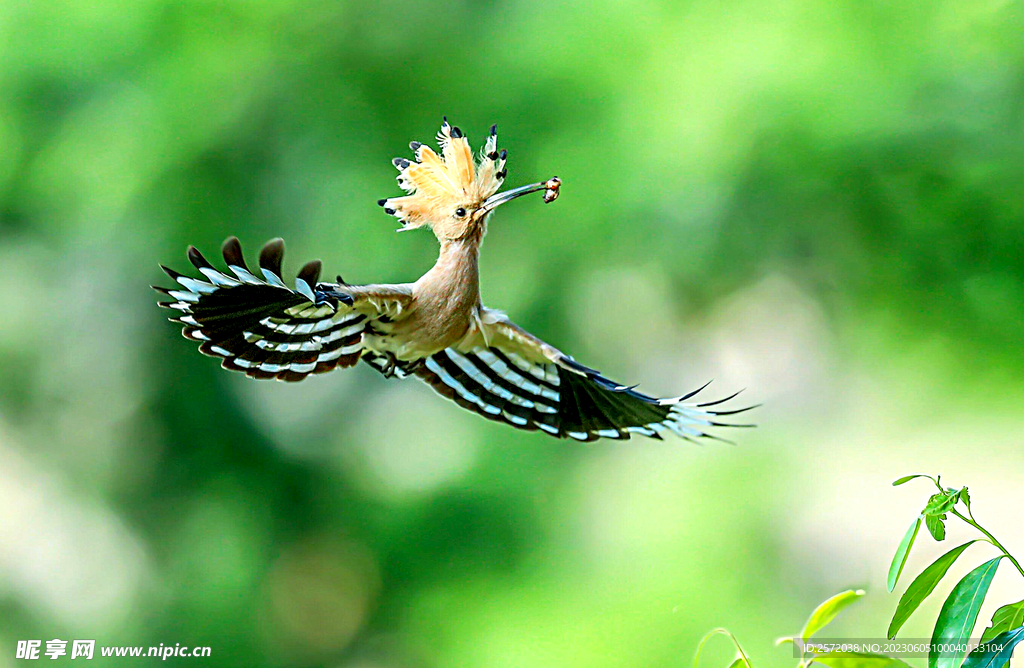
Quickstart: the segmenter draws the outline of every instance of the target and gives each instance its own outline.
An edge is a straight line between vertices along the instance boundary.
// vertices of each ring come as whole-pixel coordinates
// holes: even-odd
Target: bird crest
[[[409,143],[414,155],[414,160],[399,157],[391,161],[400,172],[397,178],[399,186],[409,194],[403,196],[378,200],[378,204],[402,223],[401,231],[429,226],[440,240],[462,238],[481,225],[491,209],[483,205],[499,190],[507,173],[505,166],[507,151],[497,149],[497,126],[492,126],[478,159],[474,158],[468,139],[458,127],[450,125],[445,117],[437,136],[440,154],[428,146],[417,142]]]

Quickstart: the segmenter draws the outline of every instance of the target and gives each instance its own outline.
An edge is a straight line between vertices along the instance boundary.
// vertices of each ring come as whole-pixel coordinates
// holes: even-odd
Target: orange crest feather
[[[393,163],[399,170],[398,183],[409,195],[379,200],[378,204],[401,221],[403,230],[429,226],[439,238],[456,238],[465,234],[471,219],[469,215],[457,216],[456,211],[473,211],[488,197],[498,191],[505,177],[506,151],[496,151],[496,125],[492,127],[481,153],[479,163],[475,161],[468,140],[459,128],[451,125],[445,119],[437,136],[440,155],[427,146],[416,142],[409,144],[414,151],[415,161],[399,158],[394,158]]]

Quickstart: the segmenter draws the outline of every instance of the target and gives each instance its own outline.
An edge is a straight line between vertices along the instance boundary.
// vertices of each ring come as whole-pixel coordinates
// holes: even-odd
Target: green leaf
[[[942,541],[945,537],[945,527],[944,522],[947,515],[944,514],[940,515],[926,515],[925,522],[928,529],[933,538],[937,541]]]
[[[934,478],[926,474],[915,474],[902,477],[892,483],[892,486],[899,486],[904,484],[914,479],[923,477],[928,478],[934,481]]]
[[[812,659],[812,663],[818,663],[833,668],[911,668],[908,664],[898,659],[881,654],[846,652],[832,652],[827,654],[815,655]]]
[[[955,504],[958,497],[958,492],[951,493],[948,491],[932,495],[922,513],[924,516],[935,516],[944,514],[950,510]]]
[[[963,502],[970,511],[970,502],[971,504],[969,493],[967,487],[963,487],[960,491],[959,496],[959,500],[963,501]]]
[[[821,604],[811,613],[800,635],[804,642],[831,622],[841,610],[865,595],[865,590],[847,590],[832,597]]]
[[[981,639],[983,642],[1000,634],[1020,626],[1024,626],[1024,599],[1022,601],[1006,605],[998,609],[993,615],[990,626],[984,632]]]
[[[888,573],[887,584],[887,591],[892,592],[904,567],[911,547],[919,530],[921,522],[921,518],[917,517],[908,529],[901,542],[894,556]]]
[[[963,663],[963,668],[1001,668],[1008,663],[1016,645],[1024,639],[1024,627],[1019,627],[1001,634],[982,644],[986,646],[985,651],[978,651],[982,648],[977,649],[971,653]]]
[[[928,668],[959,668],[963,653],[959,651],[943,652],[935,651],[945,646],[958,646],[966,644],[976,623],[978,614],[1003,554],[986,562],[969,573],[956,585],[944,603],[938,617],[932,636],[932,648],[929,653]]]
[[[737,651],[738,657],[730,666],[730,668],[752,668],[747,656],[739,642],[731,632],[724,628],[716,628],[706,634],[699,643],[694,657],[693,668],[699,668],[700,657],[705,644],[712,638],[719,634],[729,638]]]
[[[953,549],[941,556],[914,579],[901,598],[888,629],[887,637],[891,639],[895,637],[899,630],[907,620],[920,605],[925,598],[929,596],[947,572],[950,567],[965,549],[977,541],[972,540]]]

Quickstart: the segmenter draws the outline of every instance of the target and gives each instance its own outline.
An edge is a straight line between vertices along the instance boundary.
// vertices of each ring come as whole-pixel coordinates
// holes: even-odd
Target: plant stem
[[[732,641],[739,654],[743,659],[748,668],[751,666],[749,659],[736,637],[727,629],[723,628],[716,628],[706,634],[701,640],[698,646],[694,659],[693,668],[699,668],[699,663],[702,650],[707,641],[716,635],[725,635]]]
[[[970,518],[966,517],[956,509],[952,509],[951,512],[964,521],[978,530],[987,537],[987,539],[1009,559],[1020,573],[1024,577],[1024,570],[1014,556],[1010,554],[1002,544],[989,532],[981,526],[974,520],[972,514]]]

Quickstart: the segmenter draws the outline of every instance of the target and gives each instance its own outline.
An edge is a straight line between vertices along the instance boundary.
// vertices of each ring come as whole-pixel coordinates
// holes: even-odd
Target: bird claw
[[[385,378],[391,378],[394,376],[398,361],[396,356],[390,352],[386,352],[385,355],[387,361],[385,367],[382,368],[381,371]]]

